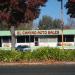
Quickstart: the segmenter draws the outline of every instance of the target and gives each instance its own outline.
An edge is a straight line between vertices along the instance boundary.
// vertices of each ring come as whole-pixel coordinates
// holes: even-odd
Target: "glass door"
[[[39,45],[38,41],[38,37],[35,37],[35,46],[38,46]]]

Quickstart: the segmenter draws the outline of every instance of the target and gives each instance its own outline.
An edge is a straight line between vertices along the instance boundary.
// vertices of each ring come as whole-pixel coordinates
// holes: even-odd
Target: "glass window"
[[[65,42],[74,42],[74,35],[64,35],[63,40]],[[62,42],[62,36],[59,35],[58,38],[58,42]]]
[[[18,36],[17,39],[17,43],[21,43],[30,42],[34,42],[34,36]]]
[[[26,36],[26,42],[29,42],[29,36]]]
[[[30,36],[30,42],[34,42],[34,36]]]
[[[62,42],[62,36],[59,35],[58,38],[58,42]]]
[[[40,42],[48,42],[48,39],[46,38],[40,38]]]
[[[5,36],[1,38],[3,38],[3,43],[9,43],[11,39],[9,36]]]
[[[24,43],[25,41],[25,36],[17,36],[17,43]]]
[[[74,36],[72,35],[69,35],[65,36],[66,43],[67,42],[74,42]]]

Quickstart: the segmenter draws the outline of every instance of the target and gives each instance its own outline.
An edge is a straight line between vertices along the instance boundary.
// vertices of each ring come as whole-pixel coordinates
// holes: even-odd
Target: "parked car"
[[[15,49],[19,51],[23,51],[23,52],[27,51],[31,51],[31,50],[30,46],[26,45],[18,45]]]

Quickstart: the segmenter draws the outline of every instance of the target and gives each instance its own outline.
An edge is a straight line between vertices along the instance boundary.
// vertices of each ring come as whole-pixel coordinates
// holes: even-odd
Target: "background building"
[[[57,29],[58,30],[19,30],[15,31],[15,35],[14,35],[16,39],[16,45],[14,46],[23,45],[27,45],[31,46],[32,50],[34,48],[46,46],[51,47],[57,47],[62,48],[62,31]],[[70,30],[72,29],[67,29],[63,30],[64,39],[63,42],[64,40],[63,44],[65,45],[63,45],[65,49],[69,48],[70,49],[75,49],[75,30],[74,29]],[[0,48],[2,48],[6,49],[11,48],[11,35],[10,31],[0,31]]]

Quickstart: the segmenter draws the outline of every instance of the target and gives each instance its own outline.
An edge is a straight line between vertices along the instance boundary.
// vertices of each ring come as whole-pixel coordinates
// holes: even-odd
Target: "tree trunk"
[[[12,25],[10,29],[11,33],[11,49],[13,50],[15,47],[16,42],[15,31],[15,27],[13,26]]]

